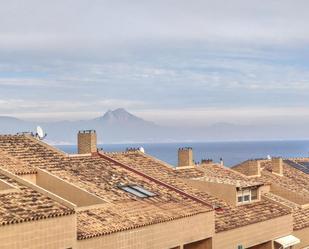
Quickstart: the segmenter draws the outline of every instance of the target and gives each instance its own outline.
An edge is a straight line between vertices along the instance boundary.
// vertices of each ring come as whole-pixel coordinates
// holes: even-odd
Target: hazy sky
[[[309,0],[267,0],[251,1],[245,0],[217,1],[199,0],[190,1],[174,0],[139,1],[69,0],[12,0],[8,1],[0,0],[0,115],[16,116],[31,119],[82,119],[100,115],[108,109],[123,107],[145,118],[164,124],[172,124],[176,122],[203,124],[218,122],[248,123],[257,122],[284,122],[285,118],[309,122]]]

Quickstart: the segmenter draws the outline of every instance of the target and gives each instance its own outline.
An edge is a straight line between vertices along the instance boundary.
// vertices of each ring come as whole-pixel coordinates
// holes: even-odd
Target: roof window
[[[149,191],[140,186],[136,185],[123,185],[121,186],[117,186],[121,189],[129,193],[141,198],[146,198],[156,196],[156,194]]]

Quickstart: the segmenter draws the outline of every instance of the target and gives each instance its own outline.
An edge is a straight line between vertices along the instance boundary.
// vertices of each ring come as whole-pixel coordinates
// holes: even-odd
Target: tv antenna
[[[37,126],[36,131],[36,138],[40,139],[38,140],[43,140],[47,135],[48,134],[44,133],[43,129],[39,126]]]

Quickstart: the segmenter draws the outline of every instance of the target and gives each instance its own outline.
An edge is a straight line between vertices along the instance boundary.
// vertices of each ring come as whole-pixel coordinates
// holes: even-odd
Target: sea
[[[199,162],[203,159],[212,159],[216,162],[219,162],[221,157],[223,160],[225,165],[230,167],[249,159],[264,158],[269,156],[274,157],[280,156],[284,158],[293,157],[309,157],[309,140],[299,140],[297,141],[255,141],[223,142],[207,142],[189,143],[185,142],[181,143],[162,143],[118,144],[102,144],[97,146],[107,152],[117,152],[126,151],[127,148],[132,148],[143,147],[146,153],[149,154],[174,166],[177,166],[177,154],[178,148],[185,147],[193,147],[194,161]],[[68,153],[77,153],[77,145],[57,145],[58,148]]]

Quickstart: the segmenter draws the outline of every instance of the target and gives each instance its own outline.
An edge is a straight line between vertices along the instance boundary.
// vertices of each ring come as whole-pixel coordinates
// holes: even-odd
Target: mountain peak
[[[121,116],[122,115],[133,115],[131,114],[126,110],[123,108],[118,108],[114,110],[111,112],[115,115]]]
[[[123,108],[119,108],[112,110],[108,110],[104,115],[96,119],[97,120],[105,122],[110,124],[123,123],[129,123],[127,124],[134,122],[145,122],[140,118],[130,113],[126,110]]]

